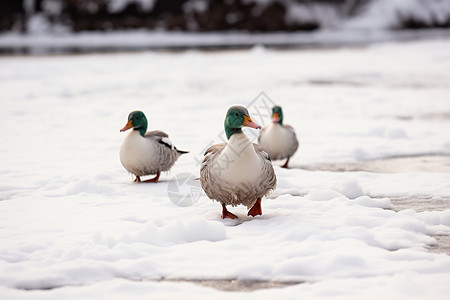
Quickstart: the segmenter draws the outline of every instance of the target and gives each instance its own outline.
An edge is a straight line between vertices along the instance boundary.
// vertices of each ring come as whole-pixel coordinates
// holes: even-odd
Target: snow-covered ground
[[[0,124],[2,140],[0,147],[0,298],[4,299],[169,298],[224,299],[231,297],[250,299],[262,298],[349,299],[445,299],[450,292],[450,255],[427,251],[438,243],[433,235],[450,235],[450,209],[438,211],[390,210],[390,196],[410,197],[421,196],[450,197],[450,174],[435,172],[380,173],[308,171],[295,166],[332,162],[353,162],[401,155],[450,154],[449,118],[450,106],[450,39],[377,45],[366,48],[295,51],[273,51],[258,47],[247,51],[113,54],[65,56],[0,57],[0,85],[1,97]],[[228,107],[234,104],[248,105],[254,121],[266,126],[269,122],[268,109],[272,102],[284,107],[285,122],[295,127],[301,146],[292,160],[292,170],[280,169],[281,162],[274,162],[279,186],[270,199],[263,199],[263,216],[247,217],[245,207],[229,208],[239,216],[239,220],[220,220],[220,204],[201,195],[191,206],[177,206],[170,200],[168,186],[173,193],[174,176],[184,173],[199,175],[199,162],[205,149],[223,138],[223,118]],[[189,150],[157,184],[135,184],[119,162],[118,151],[125,134],[119,132],[131,110],[143,110],[149,119],[149,129],[164,129],[178,149]],[[182,280],[215,280],[305,282],[287,287],[249,292],[225,292]],[[180,186],[180,195],[192,187]],[[254,138],[255,130],[247,133]]]

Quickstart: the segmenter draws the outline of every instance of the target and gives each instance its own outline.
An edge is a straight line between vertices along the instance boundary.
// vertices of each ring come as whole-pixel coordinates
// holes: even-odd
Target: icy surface
[[[57,53],[90,52],[113,50],[183,49],[191,49],[233,47],[250,47],[262,45],[269,47],[315,47],[320,46],[325,48],[353,45],[361,45],[385,41],[406,41],[418,39],[449,38],[450,30],[409,30],[399,31],[379,29],[375,30],[360,28],[356,25],[331,30],[327,29],[307,33],[301,32],[252,33],[240,32],[229,32],[225,33],[211,32],[173,32],[142,30],[121,30],[106,32],[94,32],[68,33],[68,29],[61,26],[55,26],[50,33],[45,31],[49,24],[38,15],[31,20],[36,24],[32,34],[24,35],[13,32],[0,34],[0,50],[15,52],[25,51],[34,54]]]
[[[157,281],[163,279],[226,279],[307,282],[287,288],[232,294],[246,299],[283,297],[300,298],[367,299],[376,297],[442,299],[449,295],[450,259],[448,255],[428,252],[427,248],[438,244],[433,235],[450,235],[450,211],[392,211],[389,197],[423,195],[450,196],[450,174],[421,172],[392,174],[360,172],[332,172],[310,171],[294,168],[300,165],[324,162],[349,162],[399,155],[450,154],[449,120],[446,116],[450,113],[450,40],[372,46],[368,48],[303,51],[274,51],[258,48],[249,51],[115,54],[105,55],[11,57],[0,57],[0,89],[2,93],[0,124],[2,129],[0,187],[0,293],[5,299],[135,298],[191,297],[200,299],[229,298],[231,294],[189,283]],[[262,200],[263,216],[247,217],[245,207],[230,208],[240,219],[220,220],[220,204],[211,201],[203,194],[193,206],[177,207],[168,197],[168,184],[176,174],[187,172],[198,176],[202,154],[209,145],[221,141],[225,111],[233,104],[251,105],[249,109],[255,122],[265,125],[270,121],[267,114],[256,115],[256,106],[261,113],[269,99],[284,107],[284,122],[295,127],[301,146],[291,161],[292,170],[280,169],[281,161],[274,162],[279,187],[270,198]],[[162,174],[158,184],[135,184],[120,164],[118,151],[125,134],[120,132],[131,110],[143,110],[149,118],[149,129],[166,130],[175,146],[191,153],[182,156],[169,173]]]

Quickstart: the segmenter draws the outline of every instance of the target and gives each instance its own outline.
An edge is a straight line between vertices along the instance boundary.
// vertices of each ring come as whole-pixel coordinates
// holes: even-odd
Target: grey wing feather
[[[294,128],[292,126],[288,125],[283,125],[283,127],[289,130],[295,135],[296,135],[295,132]]]
[[[205,168],[208,164],[208,163],[216,158],[216,156],[220,155],[220,154],[226,146],[228,144],[224,143],[219,143],[221,144],[215,144],[208,148],[204,154],[204,160],[203,160],[201,169]]]
[[[174,150],[174,146],[172,145],[170,140],[168,138],[168,134],[162,131],[158,130],[153,130],[155,131],[150,131],[146,132],[145,137],[146,138],[154,139],[155,140],[162,145],[172,150]]]
[[[224,149],[227,144],[225,143],[219,143],[221,144],[217,144],[213,145],[207,149],[203,156],[206,156],[208,154],[214,154],[221,153],[223,149]]]
[[[255,147],[256,152],[260,157],[264,159],[263,168],[263,174],[264,174],[260,180],[260,182],[259,187],[264,189],[264,193],[266,194],[272,190],[274,190],[276,186],[277,182],[276,175],[272,165],[271,159],[268,153],[263,150],[259,145],[253,143],[254,149]]]
[[[188,151],[178,150],[172,143],[169,139],[168,136],[169,138],[168,134],[162,131],[158,130],[153,130],[155,131],[150,131],[145,134],[145,137],[148,138],[154,139],[159,143],[172,150],[175,150],[180,154],[190,153]]]
[[[158,140],[158,142],[159,143],[172,150],[176,150],[176,148],[171,144],[167,142],[162,139]]]
[[[266,152],[257,144],[253,143],[253,145],[258,155],[262,156],[262,157],[271,162],[271,160],[270,155]]]
[[[293,139],[294,141],[292,146],[291,151],[292,154],[290,156],[294,154],[298,148],[299,144],[298,139],[297,139],[295,131],[293,127],[289,125],[284,125],[285,128],[291,131],[293,135]]]
[[[201,169],[200,171],[201,173],[207,169],[211,162],[214,162],[214,160],[223,150],[226,146],[226,143],[222,143],[218,144],[215,144],[208,148],[204,154],[204,158],[201,165]]]
[[[158,130],[153,130],[155,131],[150,131],[146,132],[145,137],[151,137],[149,138],[153,137],[155,138],[158,137],[162,138],[164,137],[168,138],[168,134],[162,131]]]

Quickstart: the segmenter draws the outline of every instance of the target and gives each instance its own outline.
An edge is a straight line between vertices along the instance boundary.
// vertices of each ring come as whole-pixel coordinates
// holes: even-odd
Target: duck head
[[[261,129],[261,126],[252,121],[246,108],[242,106],[233,106],[228,109],[224,123],[225,130],[228,140],[234,133],[242,133],[242,127],[249,127],[257,129]]]
[[[281,125],[283,124],[283,115],[282,108],[279,106],[274,106],[272,109],[272,121],[273,123],[277,123]]]
[[[128,121],[124,127],[119,131],[123,132],[129,129],[137,130],[140,132],[141,136],[144,136],[147,130],[148,123],[144,113],[141,111],[134,111],[130,113],[128,117]]]

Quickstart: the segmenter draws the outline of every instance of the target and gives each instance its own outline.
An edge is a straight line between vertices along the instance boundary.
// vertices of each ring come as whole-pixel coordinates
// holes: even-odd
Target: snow
[[[180,280],[264,280],[304,283],[281,288],[230,294],[240,298],[370,299],[377,297],[415,299],[445,298],[449,293],[450,255],[427,251],[438,244],[435,235],[450,235],[450,209],[439,211],[392,210],[391,197],[450,196],[450,174],[441,172],[380,173],[311,171],[295,168],[301,165],[328,162],[351,162],[399,155],[450,154],[448,127],[450,72],[450,40],[418,41],[349,49],[273,51],[260,47],[246,51],[210,52],[189,51],[176,53],[152,52],[50,56],[0,56],[0,87],[3,105],[0,114],[2,132],[0,182],[0,296],[5,299],[138,298],[171,298],[226,299],[230,293]],[[282,160],[274,162],[278,180],[278,189],[262,202],[263,216],[247,217],[245,207],[230,208],[239,218],[235,220],[220,220],[221,206],[202,194],[189,206],[176,206],[168,196],[175,176],[183,173],[199,175],[199,163],[207,146],[223,140],[223,117],[232,104],[246,104],[254,121],[264,126],[270,122],[267,109],[272,102],[284,107],[284,122],[295,128],[300,141],[299,150],[290,163],[293,169],[281,169]],[[176,147],[191,152],[179,158],[171,171],[162,175],[158,184],[136,184],[120,163],[118,153],[124,134],[119,132],[130,111],[141,109],[149,118],[149,130],[165,130]]]
[[[127,6],[131,4],[135,4],[139,5],[142,10],[145,11],[151,11],[154,5],[155,1],[156,0],[108,0],[107,3],[108,10],[110,13],[114,13],[123,11]]]
[[[342,27],[374,30],[378,30],[382,28],[388,29],[397,28],[402,28],[402,22],[409,18],[421,22],[430,26],[434,24],[445,24],[448,20],[450,12],[450,3],[446,0],[430,0],[426,1],[414,0],[377,0],[369,3],[366,7],[362,9],[362,13],[344,23]]]

